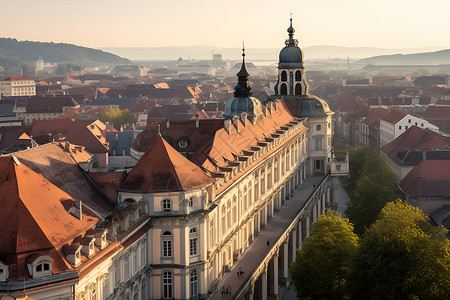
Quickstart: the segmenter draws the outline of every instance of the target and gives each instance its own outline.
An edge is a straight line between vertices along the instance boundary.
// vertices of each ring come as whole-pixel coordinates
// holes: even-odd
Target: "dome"
[[[303,65],[303,54],[301,49],[297,46],[293,46],[289,45],[290,46],[286,46],[280,51],[279,56],[279,64],[284,63],[299,63]]]
[[[259,99],[252,97],[234,97],[226,101],[224,116],[231,118],[234,116],[240,116],[242,112],[246,112],[249,117],[254,117],[258,116],[262,114],[262,105]]]
[[[297,114],[298,117],[304,117],[323,116],[333,114],[328,105],[325,101],[316,96],[312,95],[307,95],[309,96],[302,97],[301,100],[298,113]]]

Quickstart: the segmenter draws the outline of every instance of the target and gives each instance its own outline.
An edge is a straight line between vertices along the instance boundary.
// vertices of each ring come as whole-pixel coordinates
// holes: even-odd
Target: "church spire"
[[[238,77],[238,83],[235,88],[234,96],[237,97],[248,97],[252,96],[252,90],[250,86],[248,84],[248,78],[250,74],[248,72],[246,68],[245,61],[245,48],[243,43],[242,56],[243,58],[241,67],[240,71],[236,74]]]
[[[298,44],[298,40],[296,39],[294,39],[294,34],[295,30],[292,25],[292,14],[291,12],[290,22],[290,26],[287,30],[289,37],[290,38],[285,41],[286,46],[297,46]]]

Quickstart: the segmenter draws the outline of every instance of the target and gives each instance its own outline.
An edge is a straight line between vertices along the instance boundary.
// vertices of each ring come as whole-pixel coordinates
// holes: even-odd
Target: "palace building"
[[[331,141],[333,133],[332,112],[324,100],[309,94],[305,76],[302,50],[298,46],[291,20],[287,40],[279,55],[278,78],[274,94],[263,103],[253,96],[243,50],[243,57],[233,98],[227,100],[223,120],[169,120],[151,125],[139,135],[133,144],[131,154],[138,162],[126,177],[119,173],[104,173],[109,178],[98,181],[100,174],[90,174],[75,168],[78,159],[89,165],[91,154],[74,150],[67,144],[50,144],[23,151],[11,157],[0,159],[3,170],[0,174],[0,191],[8,195],[0,204],[7,203],[0,213],[5,216],[0,233],[0,238],[9,242],[0,247],[0,295],[17,298],[23,289],[37,299],[75,299],[83,300],[106,299],[212,299],[230,296],[235,299],[278,299],[281,292],[289,284],[288,267],[304,237],[309,236],[311,223],[316,221],[325,208],[334,204],[333,175],[345,175],[348,170],[348,162],[336,162],[332,157]],[[18,222],[5,223],[7,214],[19,214]],[[47,166],[59,161],[58,173]],[[43,154],[54,155],[52,159],[42,158]],[[19,222],[27,222],[28,226],[22,228]],[[86,189],[77,192],[75,185]],[[118,188],[109,188],[113,181]]]

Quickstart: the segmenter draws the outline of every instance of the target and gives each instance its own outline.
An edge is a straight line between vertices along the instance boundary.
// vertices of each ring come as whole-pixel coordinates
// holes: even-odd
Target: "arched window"
[[[320,125],[316,125],[316,131],[321,131],[321,125],[319,124]]]
[[[190,296],[193,297],[198,295],[198,279],[197,270],[195,269],[191,271],[190,276]]]
[[[52,264],[53,260],[51,257],[47,256],[41,256],[37,258],[31,263],[31,274],[34,279],[35,278],[52,275]]]
[[[290,90],[289,88],[290,92],[290,95],[293,95],[294,93],[294,77],[293,72],[290,72],[289,77],[289,84]]]
[[[171,272],[167,271],[163,272],[162,280],[163,282],[163,299],[172,299],[173,297],[173,277]]]
[[[162,257],[165,258],[172,257],[173,237],[171,232],[167,231],[165,231],[162,235]]]
[[[189,233],[190,239],[190,256],[193,256],[198,254],[198,235],[197,230],[194,226],[194,228],[191,228]]]
[[[298,71],[296,71],[295,76],[295,80],[297,81],[301,81],[301,73],[298,69]]]
[[[281,76],[281,81],[287,81],[287,72],[286,71],[282,71]]]
[[[295,95],[301,95],[302,93],[301,89],[302,90],[300,82],[299,84],[298,82],[295,86]]]
[[[230,228],[231,226],[231,200],[229,200],[227,204],[227,230],[229,226]]]
[[[162,211],[165,212],[171,212],[172,210],[172,201],[169,199],[166,199],[162,200]]]
[[[280,94],[283,95],[287,95],[287,86],[284,82],[281,86],[280,90]]]

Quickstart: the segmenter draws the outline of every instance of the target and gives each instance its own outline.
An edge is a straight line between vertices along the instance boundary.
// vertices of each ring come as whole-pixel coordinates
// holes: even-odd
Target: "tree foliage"
[[[344,219],[334,211],[326,210],[324,214],[319,217],[318,221],[311,225],[312,235],[305,239],[305,245],[297,250],[297,254],[296,261],[291,265],[290,272],[291,277],[299,298],[309,297],[312,299],[345,299],[347,294],[346,289],[346,285],[351,265],[351,260],[357,246],[358,238],[353,232],[353,228],[348,219]]]
[[[352,299],[450,299],[450,249],[449,240],[445,238],[443,228],[431,226],[426,216],[419,209],[398,200],[386,205],[381,212],[380,217],[363,236],[355,256],[352,274],[350,278],[351,293]]]
[[[377,218],[381,210],[388,202],[393,201],[401,196],[400,190],[398,189],[395,176],[387,165],[384,159],[376,152],[370,152],[362,149],[353,154],[354,161],[353,166],[350,159],[350,175],[358,178],[356,182],[356,186],[353,191],[346,213],[350,220],[355,225],[355,233],[362,234]]]
[[[134,123],[134,118],[131,113],[127,109],[123,110],[117,108],[115,109],[108,109],[101,115],[100,120],[103,122],[108,122],[112,123],[117,130],[121,125]]]
[[[356,187],[357,182],[360,177],[363,167],[364,163],[367,161],[367,157],[374,151],[364,147],[356,147],[350,152],[349,157],[349,176],[346,182],[346,187],[351,193]]]

